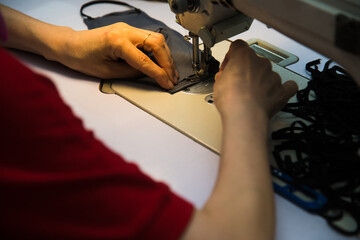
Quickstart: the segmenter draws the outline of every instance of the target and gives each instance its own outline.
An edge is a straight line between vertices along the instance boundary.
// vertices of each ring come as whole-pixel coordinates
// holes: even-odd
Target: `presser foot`
[[[213,74],[207,73],[209,74],[197,75],[195,74],[190,76],[186,78],[186,80],[195,83],[183,89],[182,91],[186,93],[197,94],[209,94],[213,92],[213,87],[215,80],[214,81],[215,74]]]

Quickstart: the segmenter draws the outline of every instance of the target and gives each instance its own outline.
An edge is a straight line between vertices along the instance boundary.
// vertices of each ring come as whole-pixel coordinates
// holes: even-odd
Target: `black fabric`
[[[84,18],[84,23],[87,25],[88,29],[93,29],[113,24],[119,22],[123,22],[135,27],[161,33],[164,35],[166,42],[170,50],[176,67],[180,75],[179,84],[169,91],[169,93],[175,93],[198,82],[199,81],[189,81],[188,77],[194,74],[192,66],[192,45],[187,41],[184,38],[181,34],[168,27],[162,22],[152,18],[139,9],[125,3],[109,1],[93,1],[83,5],[80,11],[81,14]],[[107,14],[103,16],[94,18],[84,13],[84,9],[88,6],[100,3],[113,3],[126,6],[132,9],[121,12],[115,12]],[[158,85],[155,80],[148,77],[140,77],[139,81]],[[212,67],[211,71],[215,73],[218,72],[219,62],[212,58]],[[152,55],[147,53],[153,60]]]

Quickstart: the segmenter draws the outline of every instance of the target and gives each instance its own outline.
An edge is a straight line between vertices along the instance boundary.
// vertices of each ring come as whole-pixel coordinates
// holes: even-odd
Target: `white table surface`
[[[178,194],[194,204],[198,208],[202,207],[210,195],[216,179],[219,165],[219,156],[116,95],[106,95],[99,91],[99,80],[71,70],[57,63],[48,61],[41,57],[33,54],[16,51],[11,51],[22,61],[35,71],[48,76],[56,85],[65,102],[70,105],[76,115],[82,118],[86,127],[92,130],[109,148],[125,157],[128,161],[137,163],[142,170],[157,180],[165,182]],[[323,218],[306,212],[276,194],[276,206],[277,220],[276,239],[281,240],[297,239],[301,240],[322,239],[330,240],[353,239],[357,238],[340,235],[329,227]],[[79,12],[81,5],[88,0],[0,0],[1,3],[45,22],[71,27],[76,30],[85,30],[86,26],[83,22]],[[245,40],[252,38],[260,38],[300,57],[300,61],[288,68],[307,77],[304,67],[307,62],[319,58],[326,59],[320,55],[256,21],[255,21],[250,30],[232,39],[241,38]],[[186,35],[187,31],[174,22],[175,17],[166,3],[123,0],[147,12],[149,15],[162,21],[172,28]],[[98,16],[118,10],[124,10],[123,7],[105,4],[90,7],[85,11],[93,16]]]

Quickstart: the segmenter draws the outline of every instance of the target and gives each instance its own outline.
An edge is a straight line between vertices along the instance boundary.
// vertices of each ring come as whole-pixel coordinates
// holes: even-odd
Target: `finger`
[[[224,59],[220,67],[219,71],[220,71],[224,70],[227,64],[232,57],[231,57],[234,52],[240,48],[247,47],[248,47],[248,45],[245,41],[241,40],[237,40],[233,42],[232,42],[227,53],[226,54]]]
[[[132,28],[131,34],[129,39],[135,47],[142,48],[147,51],[153,52],[155,58],[160,67],[164,69],[168,77],[171,82],[176,83],[179,77],[179,75],[176,69],[168,47],[162,34],[142,29],[134,28],[128,25],[128,27]]]
[[[215,81],[218,81],[219,78],[221,78],[222,71],[220,71],[216,73],[215,76]]]
[[[158,64],[164,69],[167,74],[169,78],[173,83],[177,83],[178,75],[169,49],[162,34],[156,33],[151,33],[151,35],[147,38],[142,47],[147,51],[152,52],[153,52],[155,58]]]
[[[248,44],[245,41],[241,40],[237,40],[233,42],[232,42],[229,48],[228,54],[231,55],[238,51],[240,49],[244,48],[248,48]]]
[[[298,88],[298,87],[295,81],[290,80],[290,81],[285,82],[282,86],[282,94],[281,92],[278,99],[278,103],[269,113],[269,117],[271,117],[284,108],[291,97],[297,92]]]
[[[247,42],[244,41],[240,39],[237,40],[231,43],[233,44],[230,45],[230,49],[235,48],[237,48],[248,47],[248,46]]]
[[[296,82],[292,80],[285,82],[283,85],[284,94],[283,95],[284,101],[287,102],[291,97],[295,95],[298,90],[298,86]]]
[[[226,54],[224,59],[222,63],[221,64],[220,69],[219,67],[219,72],[223,71],[225,68],[229,60],[230,56],[229,57],[230,53],[228,51],[227,54]]]
[[[176,84],[180,76],[177,70],[172,57],[171,54],[171,52],[167,44],[165,46],[167,50],[166,50],[169,54],[169,58],[171,59],[173,67],[174,67],[176,79]]]
[[[168,77],[168,76],[164,69],[163,69],[156,64],[147,56],[137,48],[130,42],[126,41],[121,43],[123,45],[115,49],[115,56],[123,59],[131,66],[136,69],[142,72],[150,77],[155,79],[158,84],[162,87],[166,89],[170,89],[174,86],[172,82]]]

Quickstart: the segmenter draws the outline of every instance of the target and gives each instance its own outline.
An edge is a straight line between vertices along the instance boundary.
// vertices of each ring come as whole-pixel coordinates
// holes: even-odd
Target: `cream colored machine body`
[[[360,0],[169,0],[169,4],[171,9],[176,15],[177,22],[195,36],[199,36],[207,47],[211,47],[216,43],[247,30],[250,26],[251,22],[251,17],[260,21],[301,43],[339,63],[360,83]],[[198,45],[194,43],[194,53]]]

